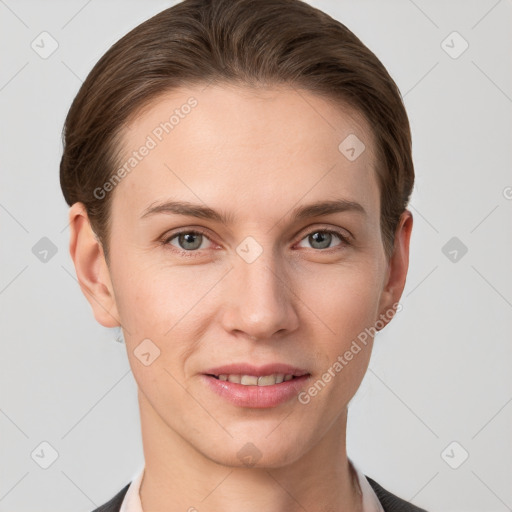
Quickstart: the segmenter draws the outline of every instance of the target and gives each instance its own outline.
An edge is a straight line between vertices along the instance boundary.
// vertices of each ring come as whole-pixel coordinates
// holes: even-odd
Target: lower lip
[[[287,381],[277,384],[266,386],[258,386],[254,385],[250,386],[220,380],[207,375],[202,375],[203,380],[217,394],[234,404],[241,407],[260,408],[268,408],[275,407],[296,397],[309,379],[311,375],[306,375]]]

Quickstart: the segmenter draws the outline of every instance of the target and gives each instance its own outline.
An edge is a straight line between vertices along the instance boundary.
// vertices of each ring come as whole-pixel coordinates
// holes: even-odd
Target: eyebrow
[[[209,207],[184,201],[176,201],[170,200],[159,203],[153,203],[146,208],[140,217],[142,219],[157,214],[174,214],[194,217],[216,221],[221,223],[228,224],[234,220],[233,214],[216,211]],[[311,217],[324,216],[337,213],[349,211],[361,214],[366,216],[366,211],[360,203],[353,201],[342,199],[336,200],[320,201],[306,205],[298,206],[292,210],[291,217],[296,220],[303,220]]]

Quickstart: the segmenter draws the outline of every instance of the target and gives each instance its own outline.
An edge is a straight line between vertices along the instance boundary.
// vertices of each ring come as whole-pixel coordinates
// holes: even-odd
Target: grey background
[[[369,370],[350,406],[347,443],[349,456],[368,475],[393,492],[432,511],[512,511],[512,424],[511,345],[512,279],[510,269],[512,241],[511,109],[512,105],[511,46],[512,0],[450,1],[357,1],[311,0],[313,4],[343,22],[377,54],[400,87],[411,121],[417,178],[411,205],[414,219],[409,276],[402,299],[403,309],[377,337]],[[1,108],[0,273],[1,354],[0,367],[0,512],[91,510],[106,501],[134,477],[143,464],[135,381],[130,371],[124,345],[115,341],[116,331],[99,326],[79,288],[68,250],[67,208],[57,179],[61,150],[60,134],[66,112],[84,77],[109,46],[136,25],[175,2],[163,1],[92,0],[52,1],[0,0],[0,104]],[[59,43],[56,51],[44,60],[30,45],[45,30]],[[47,469],[40,467],[51,462],[53,450],[59,455]],[[41,262],[48,243],[55,245]],[[464,47],[464,39],[470,47],[453,59]]]

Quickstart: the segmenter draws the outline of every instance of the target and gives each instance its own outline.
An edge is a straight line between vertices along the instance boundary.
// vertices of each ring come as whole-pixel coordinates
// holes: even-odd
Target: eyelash
[[[195,229],[183,230],[173,233],[169,236],[166,236],[160,240],[161,245],[166,247],[180,255],[187,257],[193,257],[200,256],[203,250],[199,249],[191,250],[178,249],[170,244],[170,241],[182,234],[200,234],[207,238],[211,243],[212,241],[206,231],[197,228]],[[340,239],[341,243],[337,246],[324,249],[311,249],[320,252],[327,252],[338,247],[351,245],[348,237],[336,230],[328,229],[318,229],[318,228],[305,234],[299,241],[299,242],[311,235],[319,232],[331,234],[336,236]]]

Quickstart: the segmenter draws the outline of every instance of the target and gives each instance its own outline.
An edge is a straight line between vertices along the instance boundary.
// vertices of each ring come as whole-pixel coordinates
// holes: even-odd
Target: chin
[[[271,440],[265,438],[265,433],[258,436],[243,436],[244,441],[239,441],[242,437],[235,438],[226,443],[213,452],[202,452],[206,457],[218,464],[229,467],[242,468],[278,468],[286,466],[292,463],[300,457],[304,452],[304,443],[297,442],[294,438],[287,435],[285,439],[281,438],[277,435]]]

